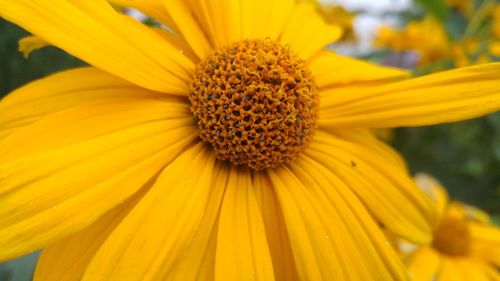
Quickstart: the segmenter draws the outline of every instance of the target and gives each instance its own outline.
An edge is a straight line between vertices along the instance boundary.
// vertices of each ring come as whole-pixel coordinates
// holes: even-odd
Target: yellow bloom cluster
[[[432,17],[428,17],[420,21],[414,21],[405,26],[403,30],[395,30],[389,27],[382,27],[379,32],[375,42],[375,45],[379,47],[389,48],[397,52],[415,52],[419,57],[418,61],[421,66],[435,61],[442,60],[450,56],[450,46],[448,37],[446,32],[440,23]]]
[[[379,31],[375,44],[379,47],[389,48],[397,52],[415,52],[418,56],[418,62],[420,66],[427,65],[431,63],[449,59],[453,61],[457,67],[486,63],[491,61],[488,53],[480,53],[480,43],[475,39],[471,38],[455,43],[451,43],[441,24],[432,18],[428,18],[422,21],[417,21],[409,23],[402,31],[397,31],[387,27],[382,27]],[[488,52],[494,55],[498,55],[498,44],[492,43]],[[432,33],[434,36],[427,36]]]
[[[472,13],[468,20],[469,25],[465,33],[461,38],[452,40],[445,28],[443,23],[429,16],[421,20],[410,21],[404,28],[400,30],[389,27],[382,27],[379,31],[374,44],[378,47],[391,49],[396,52],[412,52],[418,54],[418,66],[424,66],[438,62],[452,62],[455,67],[461,67],[470,65],[486,63],[492,61],[492,57],[500,57],[500,4],[492,5],[484,4],[479,11],[472,10],[472,1],[465,1],[449,0],[447,2],[449,6],[464,12]],[[476,35],[471,28],[476,28],[491,24],[491,30],[486,37],[483,35]],[[438,67],[434,71],[443,70]]]
[[[476,39],[470,38],[468,39],[464,39],[462,42],[454,44],[451,47],[452,52],[451,54],[455,64],[458,67],[462,67],[470,65],[477,64],[487,63],[491,61],[488,53],[481,52],[481,48],[480,43]]]

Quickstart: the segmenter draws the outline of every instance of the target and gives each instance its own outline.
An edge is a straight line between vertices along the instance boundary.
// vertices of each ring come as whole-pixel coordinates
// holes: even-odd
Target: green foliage
[[[39,50],[33,52],[29,59],[24,59],[23,55],[17,51],[18,45],[18,40],[29,34],[17,27],[1,19],[0,20],[0,97],[18,87],[31,81],[61,70],[83,65],[83,63],[58,49],[53,47],[49,47]]]
[[[445,21],[449,13],[449,10],[447,6],[444,1],[445,0],[416,0],[419,4],[423,6],[427,12],[433,15],[437,18],[443,22]]]
[[[29,255],[23,257],[0,264],[0,281],[28,281],[32,280],[32,277],[35,267],[36,260],[38,259],[38,253],[33,254]]]
[[[468,20],[465,15],[456,11],[451,11],[448,16],[444,24],[448,33],[448,34],[453,41],[457,41],[461,39],[465,33],[467,29],[468,24]]]
[[[495,214],[500,213],[500,152],[500,112],[479,119],[437,126],[417,128],[402,128],[397,130],[393,144],[399,149],[406,158],[413,172],[424,172],[434,175],[445,185],[453,198],[463,201]]]

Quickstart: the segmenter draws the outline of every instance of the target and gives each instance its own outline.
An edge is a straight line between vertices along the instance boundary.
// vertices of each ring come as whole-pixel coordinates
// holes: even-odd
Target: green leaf
[[[500,215],[495,215],[491,217],[491,220],[493,224],[500,226]]]
[[[444,22],[448,16],[449,10],[447,6],[444,1],[445,0],[417,0],[418,3],[431,14],[437,18],[441,21]]]
[[[20,28],[0,18],[0,98],[4,95],[16,88],[29,82],[46,76],[59,71],[71,68],[85,65],[84,63],[60,50],[54,47],[47,47],[33,52],[29,59],[25,59],[18,50],[18,40],[29,34]]]
[[[447,18],[445,22],[445,25],[447,32],[451,38],[455,41],[459,41],[463,36],[467,28],[468,24],[468,19],[463,15],[462,14],[455,11],[450,11]]]
[[[27,281],[32,280],[36,262],[38,258],[39,254],[38,252],[31,254],[12,260],[0,264],[0,281]]]

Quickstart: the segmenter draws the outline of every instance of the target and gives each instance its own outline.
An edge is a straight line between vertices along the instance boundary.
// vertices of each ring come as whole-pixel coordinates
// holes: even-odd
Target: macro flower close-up
[[[433,178],[424,174],[416,175],[416,181],[433,199],[436,205],[439,219],[433,234],[433,241],[427,246],[422,246],[407,257],[407,264],[412,280],[419,281],[437,280],[435,281],[448,280],[464,281],[471,280],[500,280],[500,273],[497,269],[500,265],[500,228],[492,225],[487,214],[475,208],[459,202],[450,201],[446,190]]]
[[[405,268],[384,234],[385,230],[416,244],[429,244],[438,217],[431,200],[415,184],[402,157],[392,147],[376,138],[372,129],[425,126],[479,117],[500,110],[500,64],[492,63],[412,78],[408,71],[339,55],[326,48],[340,38],[344,31],[332,21],[327,24],[311,2],[286,0],[218,0],[110,0],[0,0],[0,16],[33,34],[20,45],[25,55],[44,46],[56,46],[89,65],[53,74],[16,89],[0,101],[0,262],[42,250],[33,280],[410,280]],[[137,9],[156,21],[149,26],[121,12],[126,8]]]

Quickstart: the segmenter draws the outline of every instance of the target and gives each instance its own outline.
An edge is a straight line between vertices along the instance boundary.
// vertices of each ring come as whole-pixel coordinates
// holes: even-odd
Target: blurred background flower
[[[397,29],[387,26],[382,26],[378,31],[376,39],[374,43],[376,47],[383,48],[387,48],[393,52],[404,55],[406,53],[414,52],[418,58],[417,65],[427,65],[430,63],[443,60],[449,57],[451,48],[448,37],[445,30],[438,20],[433,17],[429,16],[419,20],[411,21],[401,29]]]
[[[416,247],[403,258],[413,281],[425,281],[434,280],[438,281],[451,280],[499,280],[500,272],[496,269],[500,264],[500,228],[491,225],[489,216],[481,210],[457,201],[449,201],[448,194],[444,188],[437,180],[426,174],[418,174],[415,178],[417,183],[431,198],[436,206],[438,214],[438,222],[434,230],[432,242],[427,246]]]
[[[500,60],[500,0],[309,0],[315,2],[327,21],[333,21],[343,26],[345,33],[341,41],[330,48],[340,53],[372,60],[381,64],[401,67],[412,70],[415,76],[457,67]],[[412,171],[423,171],[434,175],[447,187],[451,198],[479,207],[491,215],[493,222],[498,224],[500,215],[500,123],[500,112],[475,120],[439,126],[398,129],[394,131],[376,132],[397,148],[407,160]],[[53,47],[40,48],[45,44],[36,38],[28,37],[18,45],[19,40],[30,34],[0,18],[0,97],[21,85],[54,72],[85,64]],[[30,280],[37,254],[0,265],[0,281],[21,281]],[[143,15],[130,11],[142,20],[149,21]]]

